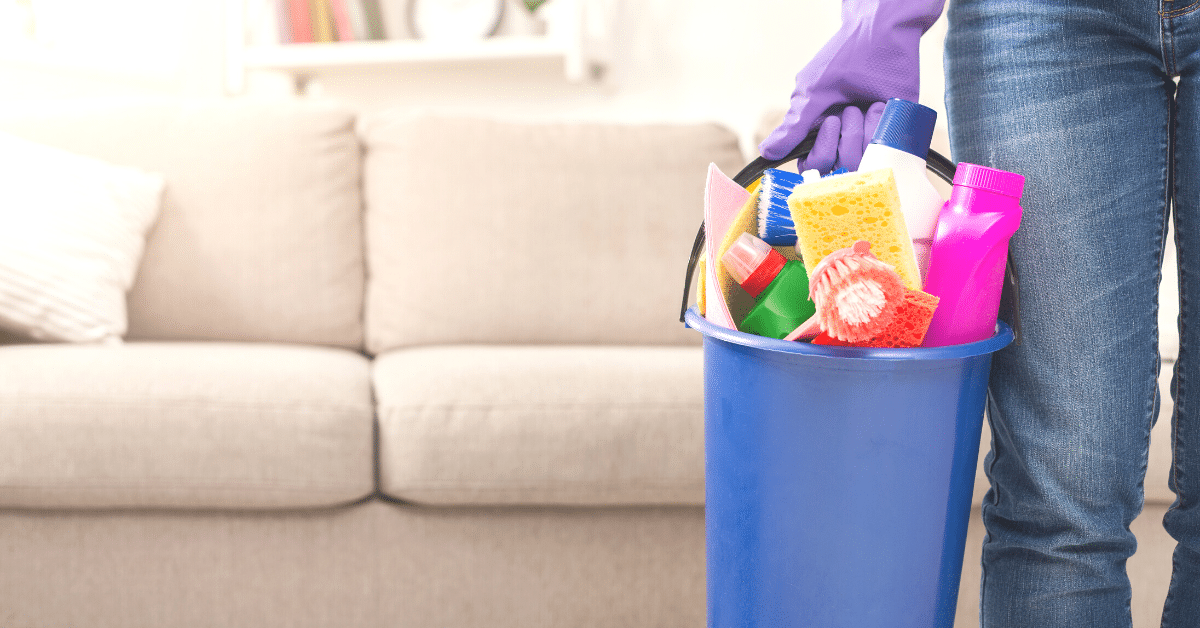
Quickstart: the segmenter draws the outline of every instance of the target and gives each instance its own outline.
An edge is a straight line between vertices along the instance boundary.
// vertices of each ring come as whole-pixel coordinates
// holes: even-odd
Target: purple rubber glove
[[[842,26],[798,74],[790,106],[783,123],[759,146],[761,155],[769,159],[780,159],[797,146],[816,125],[823,124],[820,133],[828,136],[855,135],[861,125],[868,143],[875,127],[866,132],[867,121],[857,106],[874,105],[895,97],[917,102],[919,90],[919,40],[941,14],[945,0],[842,0]],[[852,137],[835,143],[826,136],[810,154],[809,161],[857,167],[862,151],[861,146],[855,149]],[[846,144],[847,155],[841,155],[841,144]]]
[[[872,138],[885,106],[884,102],[878,102],[871,105],[865,116],[859,108],[852,105],[846,106],[840,115],[829,115],[822,121],[813,147],[802,166],[801,171],[812,169],[827,173],[837,167],[844,167],[852,171],[857,169],[866,146]]]

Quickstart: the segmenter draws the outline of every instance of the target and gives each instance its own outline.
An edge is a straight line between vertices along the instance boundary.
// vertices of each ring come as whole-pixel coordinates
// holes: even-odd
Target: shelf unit
[[[526,60],[562,60],[565,78],[573,82],[582,82],[599,76],[604,68],[603,42],[588,36],[585,20],[589,20],[595,30],[597,15],[584,15],[586,0],[552,0],[545,8],[553,8],[552,18],[547,17],[546,35],[501,35],[479,40],[453,42],[406,39],[370,41],[260,45],[246,45],[244,0],[227,0],[227,91],[233,95],[244,91],[247,71],[272,70],[291,74],[298,82],[328,70],[382,68],[457,62],[490,64]]]

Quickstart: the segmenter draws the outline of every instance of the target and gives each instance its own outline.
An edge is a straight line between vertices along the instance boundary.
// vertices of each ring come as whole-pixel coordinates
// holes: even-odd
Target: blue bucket
[[[992,353],[1013,341],[1013,331],[1002,322],[992,339],[969,344],[938,348],[874,349],[824,346],[779,340],[734,331],[710,323],[690,307],[685,324],[703,334],[705,385],[707,593],[709,628],[787,627],[898,628],[953,628]]]

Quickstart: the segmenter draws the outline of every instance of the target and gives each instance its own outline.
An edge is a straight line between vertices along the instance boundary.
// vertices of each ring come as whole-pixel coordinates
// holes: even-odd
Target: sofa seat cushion
[[[693,347],[443,346],[390,351],[376,358],[373,375],[380,418],[381,491],[386,495],[411,502],[446,505],[522,504],[556,505],[701,505],[704,497],[702,350]]]
[[[373,492],[373,412],[368,361],[359,354],[340,349],[271,344],[202,343],[128,343],[122,346],[74,345],[16,345],[0,347],[0,508],[284,508],[326,506],[357,500]]]

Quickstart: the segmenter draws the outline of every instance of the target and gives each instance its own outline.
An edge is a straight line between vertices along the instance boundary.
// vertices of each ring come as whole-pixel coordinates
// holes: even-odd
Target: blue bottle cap
[[[894,98],[887,102],[870,144],[882,144],[914,155],[922,159],[927,159],[937,115],[931,108],[905,100]]]

